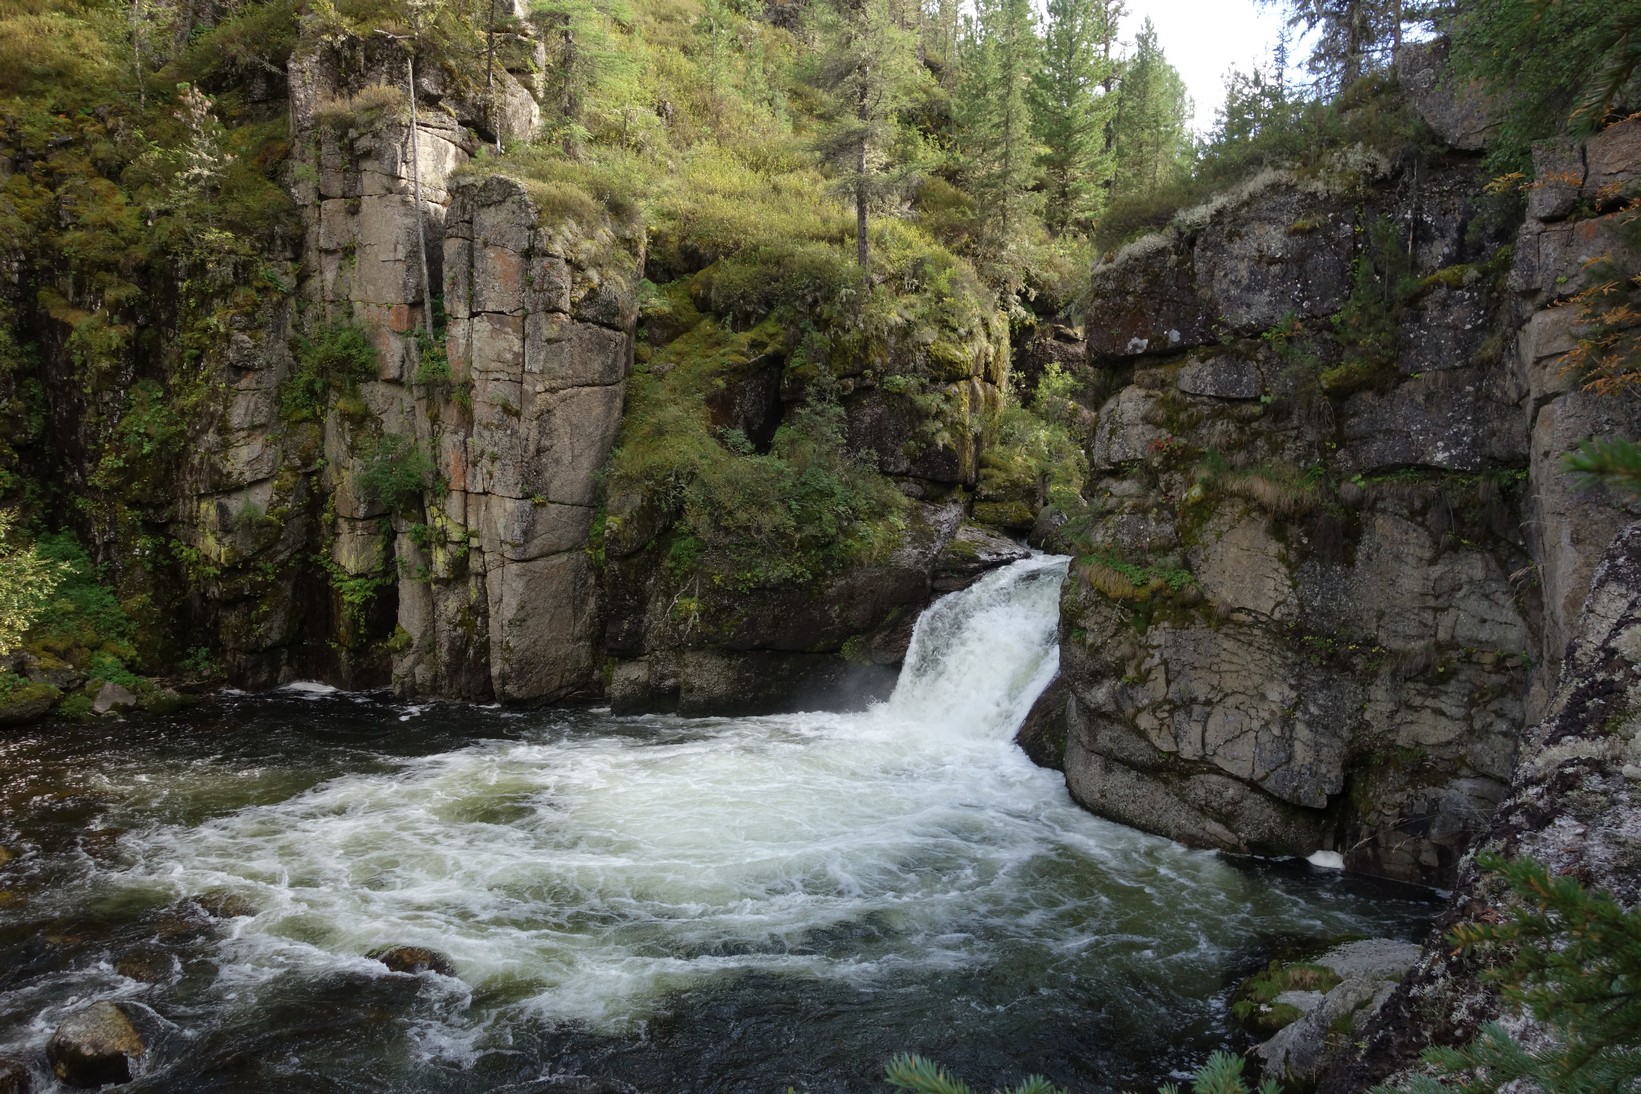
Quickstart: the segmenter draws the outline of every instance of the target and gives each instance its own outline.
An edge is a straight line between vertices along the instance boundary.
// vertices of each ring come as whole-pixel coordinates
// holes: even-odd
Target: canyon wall
[[[1531,192],[1525,226],[1485,195],[1473,114],[1454,110],[1449,99],[1421,104],[1442,146],[1398,164],[1346,156],[1309,173],[1269,172],[1098,265],[1088,312],[1088,387],[1100,396],[1089,445],[1096,513],[1054,532],[1047,542],[1080,556],[1062,602],[1063,681],[1035,711],[1026,733],[1038,755],[1062,762],[1072,794],[1094,812],[1197,845],[1264,853],[1340,852],[1349,869],[1444,886],[1506,793],[1523,728],[1542,715],[1598,557],[1627,518],[1620,499],[1578,485],[1559,461],[1584,436],[1634,436],[1641,421],[1630,402],[1584,393],[1560,366],[1576,335],[1577,307],[1560,306],[1586,284],[1585,263],[1610,252],[1618,237],[1610,180],[1638,172],[1635,121],[1613,128],[1572,158],[1589,176]]]

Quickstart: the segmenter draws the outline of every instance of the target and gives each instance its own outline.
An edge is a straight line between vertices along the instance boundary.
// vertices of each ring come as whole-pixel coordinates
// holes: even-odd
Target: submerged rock
[[[115,972],[128,979],[144,983],[162,983],[171,979],[179,966],[175,956],[163,950],[152,948],[141,948],[127,952],[115,960],[113,966]]]
[[[164,1020],[150,1008],[136,1001],[97,1001],[73,1012],[57,1027],[46,1047],[47,1057],[57,1078],[71,1086],[92,1087],[129,1081],[164,1029]]]
[[[221,892],[210,892],[190,897],[189,901],[213,919],[225,919],[257,916],[260,910],[242,897],[231,893]]]
[[[455,966],[449,957],[437,951],[422,947],[398,946],[371,950],[366,956],[383,964],[391,971],[414,974],[430,971],[444,976],[456,977]]]
[[[28,1094],[32,1089],[32,1075],[25,1063],[18,1058],[0,1056],[0,1094]]]

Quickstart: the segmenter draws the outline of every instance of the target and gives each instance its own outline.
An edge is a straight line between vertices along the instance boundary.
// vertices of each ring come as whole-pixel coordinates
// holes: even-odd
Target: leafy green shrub
[[[15,518],[11,511],[0,510],[0,653],[9,652],[20,644],[24,635],[47,608],[53,593],[67,574],[67,564],[42,553],[37,545],[18,547],[8,542],[10,530]]]
[[[124,662],[136,659],[137,626],[112,590],[102,583],[102,571],[69,532],[62,532],[40,538],[35,546],[41,557],[62,566],[63,579],[53,592],[50,601],[25,638],[31,652],[47,654],[106,674],[120,671]],[[99,655],[106,658],[92,664],[93,657]]]
[[[412,509],[419,505],[425,492],[436,486],[438,466],[432,455],[413,439],[394,434],[384,434],[369,451],[360,478],[360,489],[367,500],[395,512]]]
[[[290,421],[314,420],[322,416],[330,395],[353,392],[359,383],[376,378],[379,368],[379,356],[368,332],[357,324],[345,322],[325,323],[298,339],[295,368],[280,392],[283,417]]]

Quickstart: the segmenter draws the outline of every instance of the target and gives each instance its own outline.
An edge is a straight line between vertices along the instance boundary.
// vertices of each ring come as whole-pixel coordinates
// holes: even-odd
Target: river
[[[130,1091],[879,1091],[884,1059],[903,1050],[932,1056],[982,1090],[1038,1071],[1077,1091],[1146,1090],[1235,1039],[1225,1000],[1234,981],[1283,945],[1357,935],[1418,936],[1434,911],[1428,896],[1308,867],[1193,851],[1092,817],[1071,803],[1058,773],[1035,768],[1011,742],[1015,728],[1056,669],[1056,608],[1066,560],[1038,557],[995,572],[924,613],[894,697],[867,712],[726,719],[615,717],[599,709],[508,710],[402,702],[304,685],[261,696],[230,695],[176,717],[40,727],[0,735],[0,842],[19,854],[0,877],[0,1051],[35,1060],[62,1015],[92,998],[139,998],[174,1024]],[[365,954],[389,945],[429,946],[450,956],[457,976],[392,974]],[[177,913],[179,900],[238,897],[246,914],[206,923]]]

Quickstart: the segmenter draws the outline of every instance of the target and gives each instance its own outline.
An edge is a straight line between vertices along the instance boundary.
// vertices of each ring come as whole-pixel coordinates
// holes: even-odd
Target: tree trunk
[[[867,150],[866,143],[863,139],[859,144],[857,163],[857,183],[855,189],[856,232],[857,238],[857,259],[864,275],[870,276],[870,260],[868,231]]]

